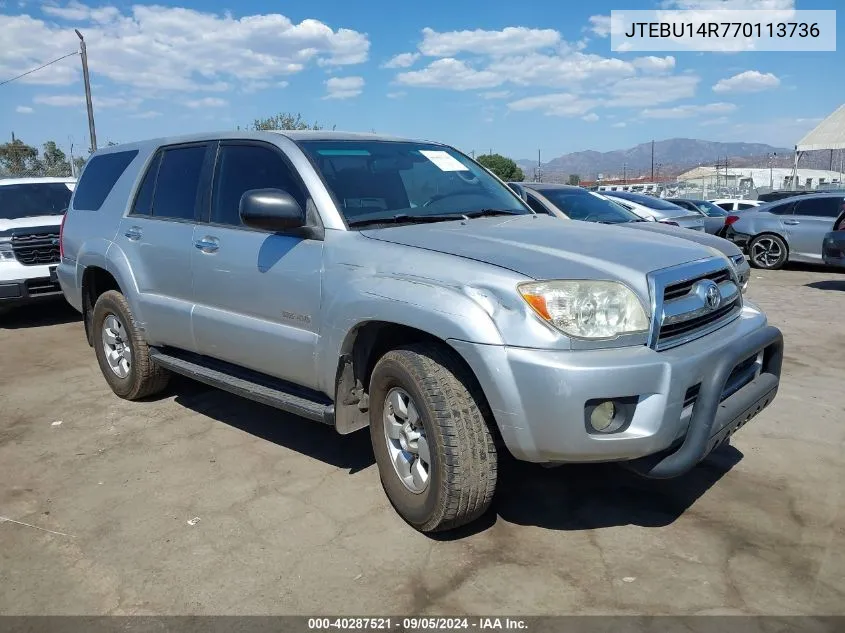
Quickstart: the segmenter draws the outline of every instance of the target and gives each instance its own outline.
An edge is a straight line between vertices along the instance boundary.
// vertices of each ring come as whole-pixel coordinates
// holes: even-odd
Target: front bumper
[[[472,344],[460,341],[449,341],[469,363],[479,380],[508,449],[520,460],[548,463],[630,461],[632,466],[646,476],[669,477],[688,471],[727,436],[774,399],[778,387],[782,360],[782,338],[779,330],[766,324],[765,316],[747,301],[740,316],[723,328],[687,344],[661,352],[645,347],[566,352]],[[590,402],[608,399],[628,399],[634,403],[628,424],[619,432],[603,435],[590,430],[584,417]],[[737,365],[752,357],[757,357],[756,374],[724,400],[725,384]],[[653,463],[631,461],[650,456]],[[689,394],[699,391],[691,403]],[[670,455],[660,454],[677,447]]]
[[[0,281],[0,307],[14,307],[34,303],[39,301],[56,299],[64,295],[53,270],[47,277],[36,277],[24,279],[4,280]]]
[[[831,266],[845,267],[845,231],[836,231],[827,233],[824,238],[822,252],[824,263]]]

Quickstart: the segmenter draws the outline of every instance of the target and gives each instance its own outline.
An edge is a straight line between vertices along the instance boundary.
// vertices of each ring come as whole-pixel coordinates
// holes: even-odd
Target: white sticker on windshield
[[[445,151],[420,150],[420,153],[436,165],[440,170],[445,172],[460,171],[469,171],[468,167],[464,165]]]

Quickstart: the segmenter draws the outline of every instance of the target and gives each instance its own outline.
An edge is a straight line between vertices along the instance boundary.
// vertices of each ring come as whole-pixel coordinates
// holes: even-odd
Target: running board
[[[234,394],[311,420],[334,426],[335,422],[334,405],[323,395],[260,373],[227,363],[199,355],[178,350],[150,348],[150,356],[156,364],[173,372]]]

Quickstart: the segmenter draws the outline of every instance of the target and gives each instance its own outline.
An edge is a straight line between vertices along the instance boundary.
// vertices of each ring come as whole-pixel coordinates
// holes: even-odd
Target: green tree
[[[255,119],[252,127],[255,130],[319,130],[324,129],[316,120],[313,124],[307,123],[298,112],[295,114],[286,112],[282,112],[273,116],[261,119]],[[333,125],[332,129],[336,128]]]
[[[41,171],[47,176],[69,176],[71,172],[70,164],[64,152],[56,145],[55,141],[48,141],[43,144],[42,162],[42,167]]]
[[[10,175],[20,175],[31,170],[35,163],[37,163],[38,151],[35,147],[29,146],[19,139],[13,139],[12,141],[0,145],[0,167]]]
[[[479,155],[476,160],[482,165],[488,169],[501,179],[505,181],[523,181],[525,177],[523,172],[519,166],[511,159],[498,154]]]
[[[570,174],[568,178],[568,183],[569,185],[578,186],[580,185],[580,176],[577,174]]]

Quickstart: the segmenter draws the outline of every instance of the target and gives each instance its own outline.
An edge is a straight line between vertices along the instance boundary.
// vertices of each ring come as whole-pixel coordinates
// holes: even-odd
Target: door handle
[[[136,241],[140,239],[142,235],[140,227],[134,226],[126,230],[124,234],[127,238],[133,241]]]
[[[195,247],[203,252],[208,253],[216,252],[219,248],[219,241],[216,237],[207,236],[195,242]]]
[[[799,225],[800,223],[800,221],[796,220],[784,220],[783,224],[784,223],[786,225]]]

